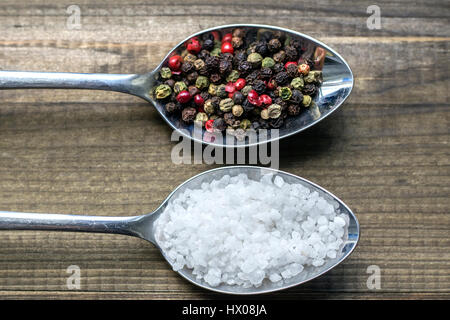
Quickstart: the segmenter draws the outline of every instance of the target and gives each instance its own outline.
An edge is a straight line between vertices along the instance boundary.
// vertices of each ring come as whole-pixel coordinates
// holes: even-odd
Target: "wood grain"
[[[334,193],[353,209],[361,223],[362,234],[359,246],[346,262],[322,277],[301,286],[257,299],[341,298],[352,299],[429,299],[450,298],[450,240],[449,59],[450,33],[448,27],[450,7],[443,1],[378,1],[382,16],[382,29],[372,31],[366,27],[368,1],[283,1],[276,5],[269,1],[216,1],[213,5],[208,1],[153,1],[147,4],[140,1],[110,1],[106,4],[88,0],[76,1],[81,8],[82,26],[81,30],[68,30],[66,26],[68,1],[6,1],[0,3],[0,69],[87,72],[135,73],[152,69],[172,46],[190,34],[215,25],[234,23],[264,23],[290,28],[318,38],[337,50],[349,63],[355,75],[355,88],[344,106],[331,117],[305,132],[280,142],[280,169],[310,179]],[[171,131],[154,110],[138,98],[117,93],[74,90],[0,90],[0,210],[111,215],[134,215],[152,211],[178,185],[191,176],[218,165],[173,165],[169,154],[175,143],[170,141]],[[4,231],[0,235],[0,298],[133,299],[214,299],[222,296],[196,288],[171,271],[156,249],[144,241],[123,236],[68,233]],[[78,264],[82,274],[81,290],[68,290],[66,267]],[[367,268],[370,264],[381,267],[381,290],[367,289]]]

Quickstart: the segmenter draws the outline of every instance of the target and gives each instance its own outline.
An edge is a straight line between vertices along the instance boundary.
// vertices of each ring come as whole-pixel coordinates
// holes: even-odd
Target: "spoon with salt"
[[[348,227],[341,246],[335,258],[327,260],[325,264],[319,267],[307,267],[297,275],[279,284],[275,284],[270,281],[264,281],[261,286],[246,288],[235,285],[227,285],[211,286],[202,279],[198,280],[191,270],[186,268],[176,271],[183,277],[197,286],[220,293],[244,295],[265,293],[277,291],[299,285],[315,278],[327,272],[345,260],[355,248],[359,239],[359,223],[352,211],[338,198],[323,188],[305,179],[282,171],[266,168],[250,166],[229,166],[206,171],[189,179],[175,189],[154,212],[140,216],[122,217],[92,216],[56,214],[26,213],[0,211],[0,230],[30,230],[53,231],[86,232],[119,234],[137,237],[152,242],[159,250],[172,267],[171,261],[158,244],[158,238],[155,233],[155,223],[170,203],[186,190],[200,189],[203,184],[219,180],[226,175],[234,177],[240,174],[246,174],[250,180],[260,181],[261,177],[268,174],[272,174],[280,177],[288,184],[300,184],[312,191],[316,192],[323,198],[334,205],[335,211],[347,217]]]
[[[204,30],[190,36],[176,45],[153,71],[142,74],[97,74],[38,72],[12,71],[0,71],[0,89],[46,88],[63,89],[85,89],[115,91],[137,96],[153,104],[162,117],[170,127],[182,135],[198,142],[219,147],[236,147],[257,145],[263,143],[267,143],[296,134],[308,128],[322,120],[335,111],[348,98],[353,86],[353,75],[347,63],[338,53],[323,43],[307,35],[287,29],[272,26],[245,24],[221,26]],[[211,137],[204,129],[199,135],[194,132],[195,125],[182,122],[179,116],[174,116],[166,111],[165,104],[153,97],[151,93],[156,84],[156,77],[163,67],[168,65],[168,61],[174,53],[179,53],[184,50],[186,41],[195,37],[200,37],[205,33],[217,32],[224,35],[236,28],[242,28],[249,35],[256,39],[261,32],[281,32],[292,39],[296,39],[302,42],[305,48],[312,51],[320,49],[321,54],[316,62],[322,71],[323,81],[312,105],[307,112],[302,112],[298,116],[287,118],[283,126],[278,130],[261,135],[257,131],[257,136],[252,139],[247,137],[241,144],[235,139],[230,139],[225,135]]]

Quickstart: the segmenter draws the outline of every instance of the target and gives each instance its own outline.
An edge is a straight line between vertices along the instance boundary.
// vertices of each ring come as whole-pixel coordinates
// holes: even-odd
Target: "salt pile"
[[[315,267],[321,266],[329,259],[335,258],[341,248],[348,223],[347,215],[337,213],[334,206],[318,194],[299,184],[287,184],[280,176],[264,175],[260,181],[250,180],[244,173],[234,177],[226,176],[208,183],[203,183],[200,189],[185,191],[169,203],[155,225],[156,239],[175,271],[185,268],[191,269],[196,277],[214,287],[222,284],[249,287],[253,286],[258,287],[265,281],[280,283],[299,274],[308,266]]]

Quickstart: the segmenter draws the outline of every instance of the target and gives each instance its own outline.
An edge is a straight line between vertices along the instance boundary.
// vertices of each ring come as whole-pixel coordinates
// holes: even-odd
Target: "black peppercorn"
[[[229,60],[225,59],[224,59],[220,61],[219,67],[219,71],[221,74],[228,73],[232,70],[232,64]]]
[[[241,75],[245,75],[249,73],[253,68],[252,64],[246,60],[245,61],[241,61],[238,66],[238,71],[239,71]]]
[[[214,56],[210,56],[205,58],[205,64],[208,69],[209,69],[211,73],[219,68],[220,61],[219,57]]]
[[[218,118],[214,120],[213,125],[213,129],[217,130],[215,131],[220,131],[220,132],[226,129],[227,125],[224,120],[223,118]]]
[[[190,73],[186,76],[186,80],[190,83],[195,83],[195,82],[199,75],[196,71]]]
[[[291,46],[285,46],[284,50],[286,54],[286,59],[289,61],[295,61],[297,59],[298,55],[297,49],[295,47]]]
[[[184,62],[181,67],[181,71],[185,73],[189,73],[194,70],[194,65],[192,63],[188,62]]]
[[[294,89],[293,91],[292,89],[292,95],[289,101],[290,102],[294,104],[295,104],[299,105],[303,100],[303,94],[298,90]]]
[[[286,71],[289,76],[289,77],[293,78],[297,77],[298,73],[298,68],[296,64],[290,64],[286,67]]]
[[[219,73],[215,73],[210,76],[210,81],[215,84],[219,84],[222,80],[222,78]]]
[[[258,53],[264,56],[268,55],[269,51],[268,49],[267,42],[265,41],[258,41],[255,45],[254,49],[256,53]]]
[[[244,112],[248,113],[248,112],[252,111],[255,107],[254,105],[250,103],[246,98],[242,104],[241,104],[244,110]]]
[[[203,43],[202,48],[206,50],[211,51],[214,49],[214,39],[205,39]]]
[[[267,45],[268,49],[272,52],[274,52],[278,51],[281,47],[281,41],[275,38],[269,41]]]
[[[244,95],[239,91],[235,91],[232,97],[233,101],[236,105],[242,105],[245,100],[246,100]]]
[[[295,104],[292,104],[288,106],[287,110],[287,114],[291,116],[295,116],[299,114],[301,110],[301,107],[299,105]]]
[[[167,111],[169,113],[175,113],[173,112],[177,111],[177,107],[176,103],[172,102],[170,102],[165,105],[166,112]]]
[[[259,94],[263,94],[266,89],[266,84],[261,80],[255,80],[252,85],[253,89]]]
[[[280,116],[280,117],[274,119],[270,119],[269,121],[269,125],[273,128],[277,129],[281,127],[284,123],[284,118]]]
[[[209,55],[210,57],[210,53],[209,51],[204,49],[205,50],[201,50],[200,53],[198,53],[197,57],[200,59],[205,60]]]
[[[281,63],[276,63],[273,67],[272,69],[275,74],[280,72],[283,71],[284,71],[284,65]]]
[[[273,57],[274,61],[277,63],[282,63],[286,61],[286,55],[285,51],[281,50],[280,51],[274,54]]]
[[[273,74],[272,69],[268,68],[261,68],[260,73],[260,77],[263,79],[267,80],[271,78]]]
[[[230,112],[226,112],[228,113],[224,113],[223,118],[226,124],[231,125],[233,124],[235,120],[233,114]]]
[[[236,66],[238,66],[240,62],[248,60],[247,59],[247,55],[244,50],[238,50],[240,51],[236,51],[234,56],[233,59],[233,64]]]
[[[312,96],[317,92],[317,87],[313,84],[306,84],[303,88],[302,90],[303,94],[307,95]]]
[[[164,83],[168,85],[169,85],[172,89],[175,83],[175,80],[171,79],[169,79],[164,82]]]
[[[288,74],[285,72],[284,71],[277,73],[275,76],[275,80],[278,85],[282,85],[288,82],[289,78]]]
[[[193,97],[201,92],[200,91],[195,85],[191,85],[188,87],[188,91],[191,96],[192,97]]]
[[[197,111],[195,108],[191,107],[188,107],[182,110],[182,120],[187,123],[192,122],[195,118]]]
[[[251,85],[252,85],[254,81],[258,79],[260,76],[260,72],[259,70],[255,70],[252,72],[245,78],[247,83]]]

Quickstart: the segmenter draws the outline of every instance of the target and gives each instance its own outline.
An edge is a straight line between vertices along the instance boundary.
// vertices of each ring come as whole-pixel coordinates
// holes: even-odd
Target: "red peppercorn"
[[[238,78],[234,84],[235,89],[239,91],[240,90],[244,88],[246,84],[246,80],[242,78]]]
[[[225,91],[229,93],[234,93],[236,90],[235,86],[232,82],[228,82],[226,86],[225,87]]]
[[[229,42],[224,42],[221,47],[221,52],[224,53],[229,53],[233,54],[234,53],[234,49],[231,43]]]
[[[234,95],[234,93],[230,93],[232,92],[228,93],[228,97],[232,99]]]
[[[176,98],[176,100],[180,103],[186,103],[190,101],[192,97],[188,91],[184,90],[180,92],[179,92]]]
[[[266,85],[267,89],[272,90],[274,90],[276,88],[276,84],[274,80],[272,79],[270,79],[267,83]]]
[[[289,65],[293,64],[291,65],[297,65],[297,62],[291,61],[287,62],[285,65],[285,69],[287,69]]]
[[[200,94],[196,94],[194,97],[194,102],[197,106],[201,106],[200,107],[204,105],[204,99]]]
[[[170,57],[168,63],[169,68],[173,71],[178,71],[180,68],[183,60],[181,56],[177,55],[173,55],[175,56]]]
[[[207,120],[204,125],[205,125],[205,129],[209,132],[213,132],[213,126],[214,120],[212,119],[208,120]]]
[[[233,37],[232,33],[228,33],[224,35],[222,39],[222,43],[228,42],[232,42],[231,41]]]
[[[261,106],[261,101],[259,99],[258,93],[254,90],[250,90],[247,96],[248,101],[252,104],[257,106]]]
[[[216,31],[212,31],[211,33],[213,36],[215,40],[220,40],[220,36],[218,32]]]
[[[272,104],[272,100],[270,96],[264,94],[260,96],[259,99],[262,102],[260,103],[267,106]]]
[[[200,43],[196,37],[189,39],[186,46],[188,51],[193,54],[196,54],[200,52],[202,48]]]
[[[304,75],[307,75],[309,73],[310,69],[309,65],[305,63],[304,63],[298,66],[298,72]]]

